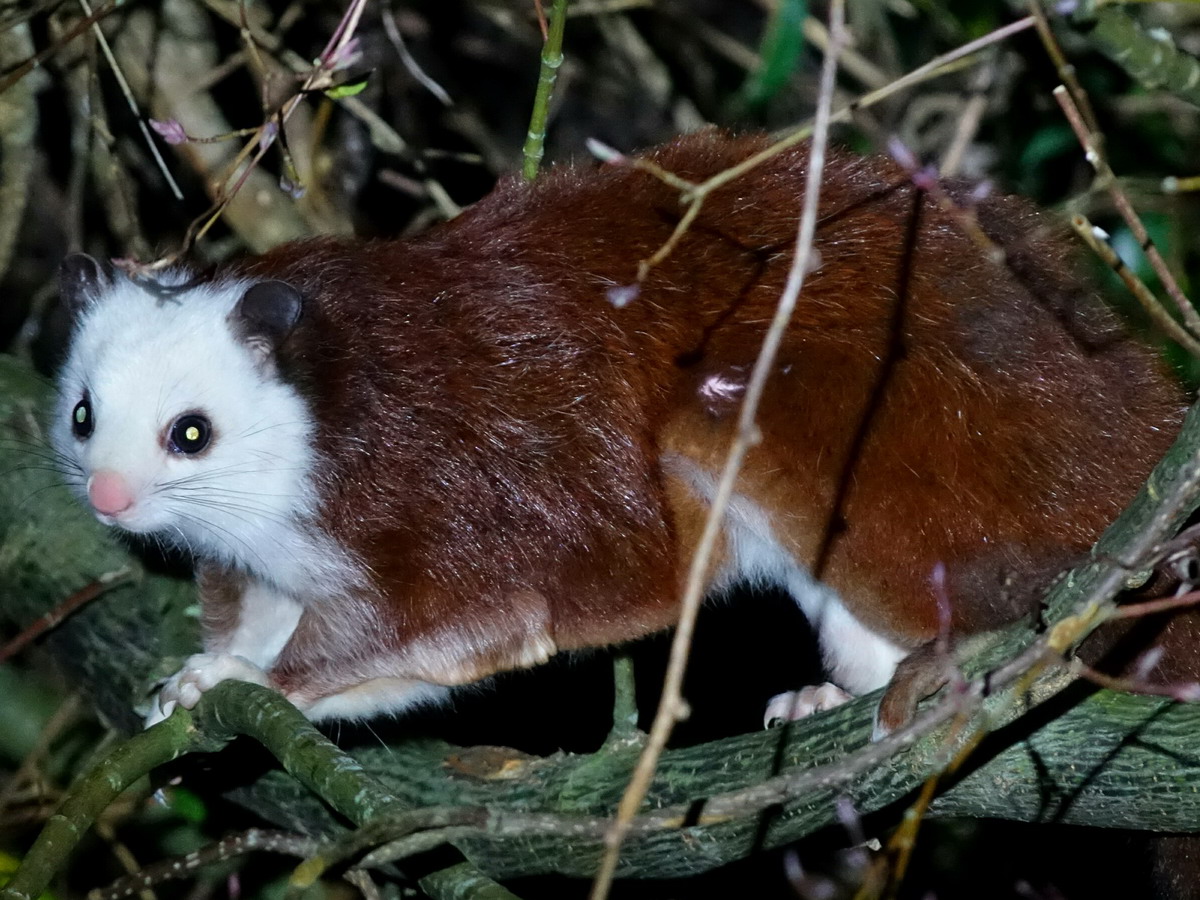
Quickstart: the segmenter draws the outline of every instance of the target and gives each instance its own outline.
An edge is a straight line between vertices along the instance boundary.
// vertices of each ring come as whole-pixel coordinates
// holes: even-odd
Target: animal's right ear
[[[273,357],[299,321],[303,306],[302,294],[291,285],[283,281],[272,280],[257,283],[248,288],[230,314],[230,323],[236,335],[263,360]]]
[[[59,276],[60,297],[61,301],[73,320],[85,308],[97,299],[104,288],[111,284],[111,274],[102,264],[89,255],[82,253],[73,253],[66,257],[61,264]]]

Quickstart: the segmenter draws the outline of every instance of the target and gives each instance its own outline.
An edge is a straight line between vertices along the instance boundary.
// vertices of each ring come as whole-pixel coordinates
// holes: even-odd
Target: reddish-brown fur
[[[547,636],[559,651],[627,640],[670,625],[706,506],[660,464],[663,454],[680,454],[716,475],[734,430],[738,404],[700,396],[705,377],[747,378],[790,265],[808,153],[806,146],[776,157],[710,197],[690,231],[624,309],[614,308],[605,292],[634,282],[638,264],[665,243],[682,212],[675,190],[630,167],[592,166],[553,169],[532,185],[509,179],[459,218],[416,239],[393,242],[315,241],[288,245],[237,267],[239,274],[288,281],[306,297],[302,321],[280,352],[281,371],[308,395],[320,431],[322,526],[368,565],[376,580],[376,631],[358,639],[382,650],[428,640],[455,651],[436,664],[396,675],[457,684],[521,664],[525,647]],[[759,416],[764,441],[749,456],[738,490],[768,512],[780,541],[841,594],[848,608],[870,628],[914,649],[938,632],[938,606],[929,576],[938,562],[946,564],[954,630],[966,633],[1012,620],[1057,567],[1082,553],[1128,500],[1175,434],[1184,400],[1147,350],[1125,340],[1110,316],[1075,277],[1072,247],[1045,218],[1019,199],[993,198],[979,204],[979,220],[1008,257],[996,264],[891,163],[835,151],[827,162],[816,243],[821,266],[809,276]],[[321,633],[337,620],[311,608],[273,673],[283,687],[317,697],[354,683]],[[650,152],[654,162],[687,178],[702,179],[761,149],[767,141],[704,132]]]

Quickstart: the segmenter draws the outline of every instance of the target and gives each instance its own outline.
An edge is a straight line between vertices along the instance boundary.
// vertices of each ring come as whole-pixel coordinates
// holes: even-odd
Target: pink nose
[[[88,499],[97,513],[108,516],[115,516],[129,509],[133,504],[134,498],[123,476],[113,470],[97,470],[88,481]]]

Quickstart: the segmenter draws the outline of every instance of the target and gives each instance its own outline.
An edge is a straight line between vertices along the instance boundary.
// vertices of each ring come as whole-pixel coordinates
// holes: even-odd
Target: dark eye
[[[89,397],[85,396],[74,408],[72,414],[72,429],[75,436],[80,439],[86,439],[91,435],[94,429],[94,419]]]
[[[172,451],[187,454],[194,454],[204,450],[210,441],[212,428],[208,419],[203,416],[194,414],[189,414],[180,417],[172,425],[169,432],[169,447]]]

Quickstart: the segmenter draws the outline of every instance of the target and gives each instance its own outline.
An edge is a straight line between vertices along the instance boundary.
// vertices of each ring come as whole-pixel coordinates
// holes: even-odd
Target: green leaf
[[[795,68],[804,45],[802,24],[807,12],[807,0],[780,0],[765,29],[760,48],[760,66],[748,76],[740,91],[740,102],[751,109],[760,107],[785,86]]]
[[[328,97],[335,100],[357,95],[363,91],[367,84],[369,76],[364,76],[363,78],[327,89],[324,93]]]
[[[0,852],[0,886],[5,885],[9,880],[12,874],[16,871],[22,861],[6,853]],[[38,900],[54,900],[54,895],[49,892],[44,892],[39,896]]]
[[[207,819],[208,813],[205,801],[192,791],[186,788],[177,786],[163,789],[163,793],[171,810],[186,822],[193,824],[201,824]]]

